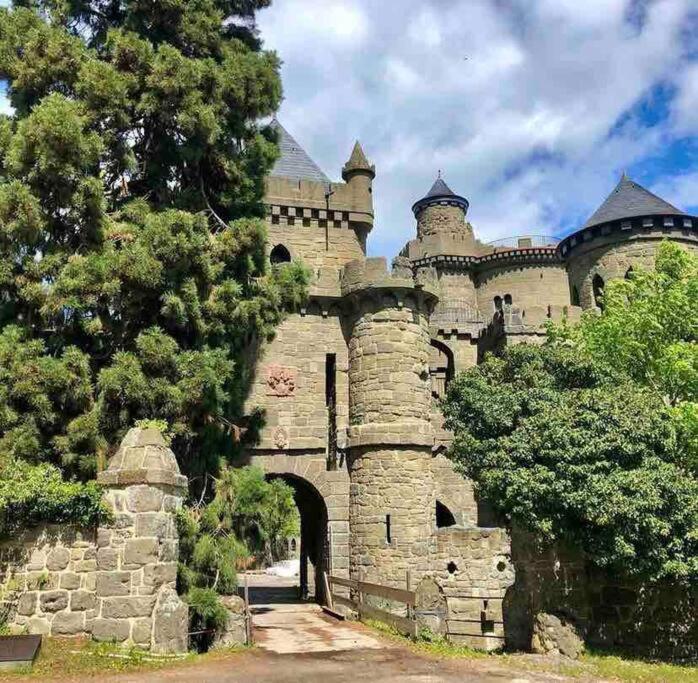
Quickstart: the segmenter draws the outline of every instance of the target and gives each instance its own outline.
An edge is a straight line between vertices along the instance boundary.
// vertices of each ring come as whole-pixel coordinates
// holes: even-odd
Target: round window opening
[[[501,572],[503,572],[506,568],[506,564],[505,562],[500,560],[497,564],[496,566],[498,571]]]
[[[457,565],[452,561],[450,561],[447,566],[447,569],[450,574],[454,574],[458,569]]]

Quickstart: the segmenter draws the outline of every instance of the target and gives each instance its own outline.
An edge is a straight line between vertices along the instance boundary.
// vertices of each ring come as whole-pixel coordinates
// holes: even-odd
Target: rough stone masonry
[[[89,635],[97,640],[136,645],[157,653],[175,653],[187,650],[188,608],[176,592],[178,545],[175,516],[186,492],[186,478],[180,474],[174,455],[158,430],[133,428],[128,433],[105,471],[97,476],[105,488],[104,499],[112,514],[112,519],[95,529],[59,528],[47,525],[26,531],[19,537],[0,546],[0,565],[3,595],[11,607],[9,625],[13,630],[52,635]]]

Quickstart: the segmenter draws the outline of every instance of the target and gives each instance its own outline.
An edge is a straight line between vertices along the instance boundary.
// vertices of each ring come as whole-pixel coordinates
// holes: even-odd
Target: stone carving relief
[[[276,365],[270,365],[267,371],[267,395],[283,397],[293,395],[296,387],[295,372],[289,368]]]
[[[277,427],[273,435],[273,440],[276,447],[280,449],[286,449],[289,445],[289,438],[286,430],[282,427]]]

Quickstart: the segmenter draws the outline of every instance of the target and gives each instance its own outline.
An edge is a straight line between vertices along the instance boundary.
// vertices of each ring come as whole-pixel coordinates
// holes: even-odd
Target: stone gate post
[[[104,499],[113,512],[113,520],[100,527],[97,533],[96,574],[95,588],[97,608],[91,631],[94,639],[130,643],[147,648],[156,653],[184,652],[187,648],[188,608],[176,592],[178,545],[175,514],[180,507],[187,490],[187,478],[180,473],[175,457],[158,430],[131,428],[105,470],[98,475],[98,480],[105,488]]]

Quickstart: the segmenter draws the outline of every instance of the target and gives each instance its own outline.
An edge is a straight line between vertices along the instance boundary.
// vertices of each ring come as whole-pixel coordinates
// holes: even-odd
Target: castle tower
[[[418,239],[433,235],[462,236],[467,232],[472,238],[472,228],[465,218],[470,203],[463,197],[455,194],[444,181],[439,171],[438,176],[428,193],[413,205],[412,210],[417,220],[417,229]]]
[[[404,588],[406,570],[411,570],[415,579],[429,569],[430,544],[435,526],[435,487],[431,464],[431,454],[434,438],[430,421],[429,338],[428,317],[437,299],[429,284],[415,283],[410,274],[388,275],[384,258],[374,258],[347,264],[342,279],[342,295],[348,306],[349,398],[348,462],[350,481],[349,519],[350,523],[350,577]]]
[[[368,216],[373,217],[373,205],[372,182],[375,177],[375,166],[370,164],[358,140],[354,146],[350,157],[342,169],[342,178],[346,183],[354,204],[358,210]],[[373,224],[366,224],[364,231],[357,231],[362,242],[365,251],[366,237]],[[354,218],[357,224],[360,220],[358,213]]]

